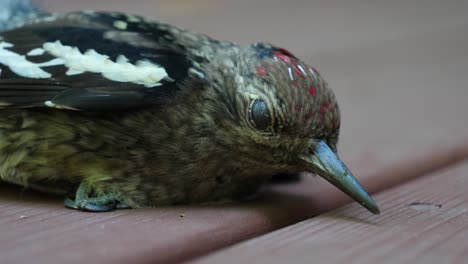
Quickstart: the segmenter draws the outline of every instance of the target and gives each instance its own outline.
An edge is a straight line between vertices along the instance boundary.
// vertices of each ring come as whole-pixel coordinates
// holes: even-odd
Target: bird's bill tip
[[[320,176],[344,192],[367,209],[374,214],[379,214],[380,210],[375,202],[343,163],[325,141],[320,141],[312,146],[311,147],[312,152],[306,159],[310,171]]]

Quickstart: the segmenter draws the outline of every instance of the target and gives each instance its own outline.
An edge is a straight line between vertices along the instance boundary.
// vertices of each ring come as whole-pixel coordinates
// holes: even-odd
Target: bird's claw
[[[117,209],[127,209],[131,208],[127,205],[123,203],[113,200],[105,204],[101,204],[97,201],[92,201],[94,200],[93,198],[78,202],[76,200],[72,200],[69,196],[64,199],[64,205],[68,208],[74,209],[91,212],[106,212],[113,211]]]
[[[117,209],[127,209],[132,208],[125,203],[121,202],[116,199],[111,195],[107,195],[96,197],[89,197],[88,195],[89,191],[87,186],[82,183],[76,192],[75,199],[70,198],[70,196],[66,196],[64,200],[64,205],[68,208],[90,212],[106,212],[113,211]]]

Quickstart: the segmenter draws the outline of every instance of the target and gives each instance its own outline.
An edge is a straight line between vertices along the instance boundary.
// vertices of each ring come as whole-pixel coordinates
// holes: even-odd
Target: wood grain
[[[251,240],[213,254],[193,263],[361,263],[447,263],[460,264],[468,262],[468,192],[468,162],[458,166],[435,173],[383,192],[375,197],[382,207],[383,213],[378,216],[372,216],[354,204],[348,205],[340,209]]]
[[[256,199],[241,204],[206,206],[171,207],[135,210],[128,210],[99,214],[79,212],[63,208],[61,197],[48,196],[32,192],[24,192],[9,185],[0,185],[0,263],[27,263],[33,261],[37,263],[151,263],[159,262],[172,263],[187,260],[294,223],[301,221],[351,202],[349,198],[319,178],[304,176],[302,181],[288,184],[268,186]],[[468,145],[463,148],[439,149],[437,154],[421,156],[410,163],[382,164],[382,173],[358,176],[371,192],[425,175],[428,170],[440,169],[468,157]],[[353,205],[353,209],[340,214],[354,216],[358,211],[363,216],[371,214]],[[377,198],[377,202],[382,203],[384,212],[383,220],[391,214],[385,199]],[[384,165],[399,168],[393,173],[388,173]],[[329,229],[334,230],[336,221],[330,221]],[[366,224],[357,227],[365,231]],[[374,221],[382,218],[370,218]]]

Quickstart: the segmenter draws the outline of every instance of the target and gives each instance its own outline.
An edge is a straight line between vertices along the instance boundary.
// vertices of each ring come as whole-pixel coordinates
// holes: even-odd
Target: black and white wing
[[[140,17],[114,13],[71,13],[63,15],[53,15],[12,30],[0,33],[0,108],[53,107],[51,108],[90,111],[108,111],[132,109],[156,105],[171,97],[181,89],[181,84],[187,81],[189,70],[193,62],[183,45],[171,42],[178,30],[171,30],[170,26],[147,21]]]

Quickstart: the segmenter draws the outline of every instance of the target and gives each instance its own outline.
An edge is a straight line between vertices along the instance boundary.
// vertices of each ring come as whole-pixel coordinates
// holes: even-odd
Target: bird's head
[[[233,149],[240,166],[251,168],[253,172],[260,170],[272,173],[287,172],[312,172],[322,177],[340,189],[373,213],[379,213],[379,208],[338,157],[336,151],[340,126],[340,113],[335,95],[317,71],[301,61],[288,51],[268,44],[256,43],[234,52],[229,52],[215,60],[215,68],[208,70],[215,94],[213,111],[222,143]]]

